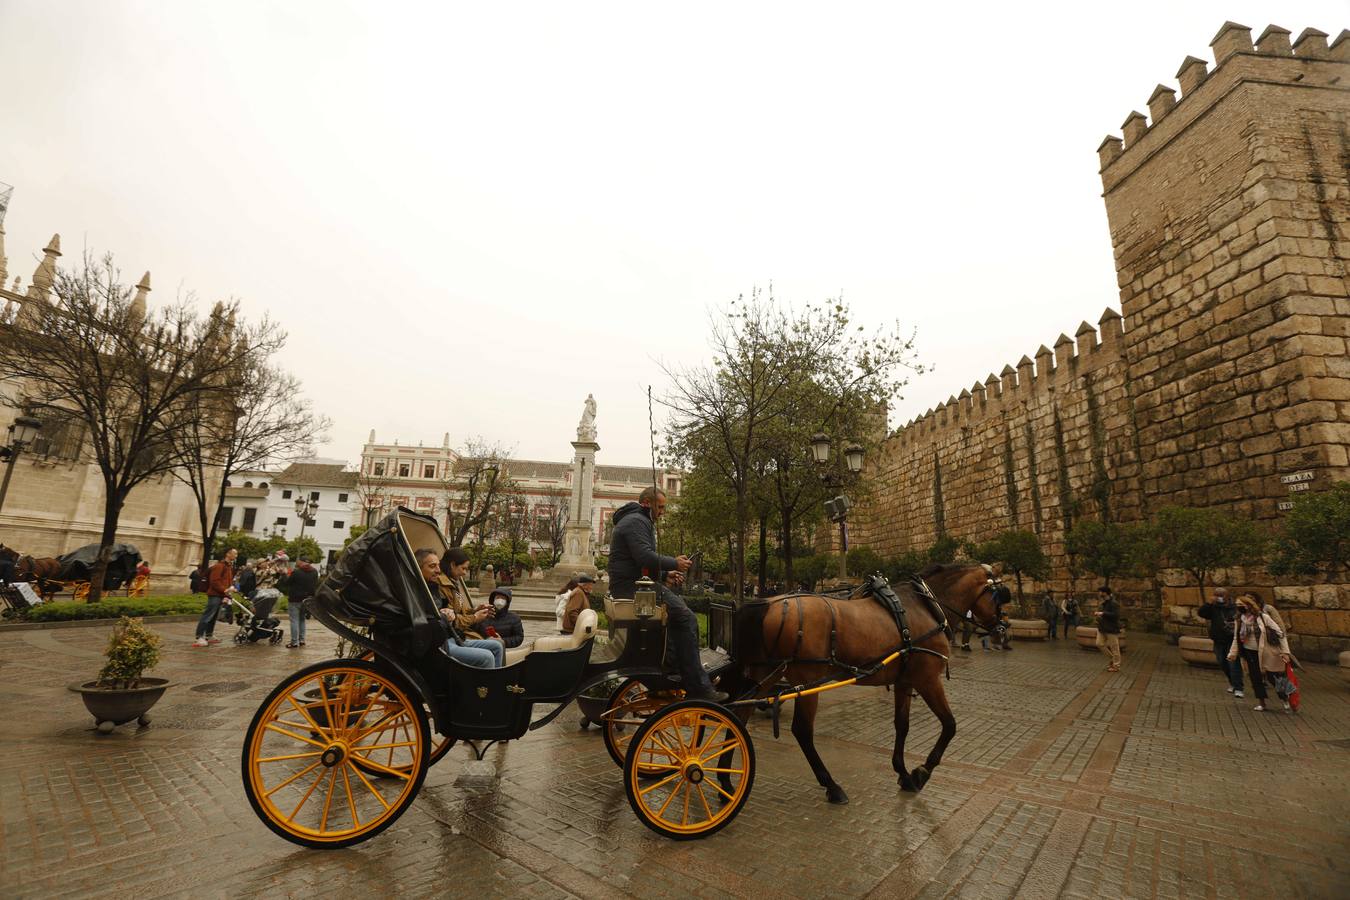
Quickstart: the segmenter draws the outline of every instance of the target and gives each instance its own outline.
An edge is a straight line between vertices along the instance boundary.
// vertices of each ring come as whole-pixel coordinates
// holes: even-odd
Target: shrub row
[[[135,617],[192,614],[199,614],[205,609],[206,597],[203,593],[139,598],[123,598],[103,600],[97,603],[89,603],[68,601],[47,603],[31,608],[17,618],[33,622],[46,622],[103,619],[117,619],[123,616]],[[285,611],[287,601],[283,596],[278,603],[274,611]]]

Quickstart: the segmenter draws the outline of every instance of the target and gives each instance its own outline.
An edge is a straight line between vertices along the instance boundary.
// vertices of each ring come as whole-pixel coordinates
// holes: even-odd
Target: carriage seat
[[[576,626],[572,634],[550,635],[536,639],[533,643],[507,650],[505,654],[504,665],[509,667],[520,661],[533,652],[542,652],[572,650],[579,647],[588,640],[592,639],[597,629],[598,617],[592,609],[584,609],[578,615]]]

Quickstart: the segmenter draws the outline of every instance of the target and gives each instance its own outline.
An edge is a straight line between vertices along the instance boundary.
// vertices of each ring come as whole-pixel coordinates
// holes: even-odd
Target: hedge
[[[29,609],[19,618],[33,622],[47,622],[104,619],[117,619],[124,615],[134,617],[193,614],[200,614],[205,610],[206,598],[204,593],[140,598],[123,598],[104,600],[94,603],[68,601],[47,603]],[[274,611],[284,611],[286,607],[286,598],[281,597]]]

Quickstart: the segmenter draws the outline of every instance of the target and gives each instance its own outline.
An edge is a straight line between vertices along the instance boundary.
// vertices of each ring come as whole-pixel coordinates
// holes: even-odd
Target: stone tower
[[[1123,124],[1124,140],[1109,136],[1098,149],[1124,317],[1131,324],[1125,354],[1138,439],[1141,493],[1149,505],[1227,506],[1238,514],[1271,519],[1289,492],[1278,476],[1310,470],[1316,482],[1350,479],[1350,282],[1350,32],[1343,31],[1329,47],[1326,33],[1307,28],[1291,45],[1289,31],[1272,25],[1253,44],[1250,28],[1228,22],[1211,42],[1216,66],[1188,56],[1177,74],[1182,96],[1160,84],[1148,101],[1149,117],[1133,111]]]

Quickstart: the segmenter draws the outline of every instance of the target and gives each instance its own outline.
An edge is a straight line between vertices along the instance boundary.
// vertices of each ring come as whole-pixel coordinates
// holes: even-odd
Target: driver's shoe
[[[731,697],[728,693],[711,687],[706,693],[702,692],[690,692],[686,694],[686,699],[702,700],[717,703],[724,703]]]

